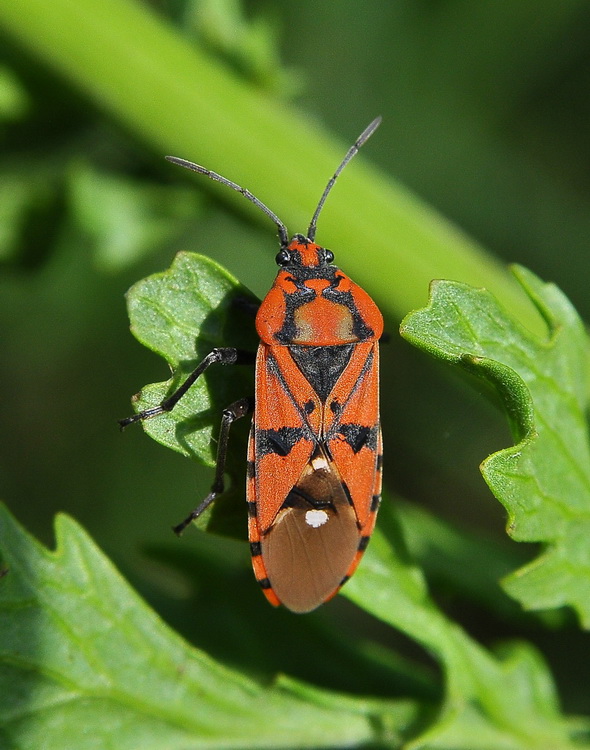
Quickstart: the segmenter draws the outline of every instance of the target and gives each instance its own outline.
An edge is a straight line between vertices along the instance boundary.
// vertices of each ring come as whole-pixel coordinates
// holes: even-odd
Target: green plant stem
[[[357,134],[351,133],[348,145],[334,141],[311,116],[271,99],[239,79],[192,44],[146,6],[132,0],[4,0],[0,5],[0,25],[35,55],[75,85],[106,112],[144,140],[155,152],[176,154],[209,165],[258,194],[294,231],[304,231],[327,179]],[[448,278],[490,288],[526,325],[539,325],[536,317],[501,264],[410,193],[363,162],[362,157],[349,167],[322,216],[318,240],[336,250],[338,262],[374,295],[393,320],[426,302],[428,285],[433,278]],[[256,216],[259,222],[269,222],[235,193],[221,189],[221,198]],[[376,137],[388,138],[386,122]],[[365,146],[365,159],[370,159],[370,146]],[[207,184],[207,189],[216,190],[219,186]],[[367,123],[359,122],[359,132]]]

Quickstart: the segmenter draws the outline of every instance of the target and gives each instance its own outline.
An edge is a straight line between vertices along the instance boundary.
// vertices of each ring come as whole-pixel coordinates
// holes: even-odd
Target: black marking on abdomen
[[[354,507],[354,503],[349,489],[345,481],[341,481],[341,485],[344,492],[349,503],[352,507]]]
[[[298,486],[294,486],[287,496],[281,508],[305,508],[306,504],[314,509],[319,510],[327,508],[331,508],[335,510],[333,503],[329,500],[314,497],[309,493],[302,489]]]
[[[365,446],[372,450],[376,450],[377,444],[377,439],[379,432],[378,426],[369,427],[353,423],[341,424],[338,431],[349,445],[355,454],[359,452]]]
[[[310,399],[310,400],[305,403],[304,406],[304,410],[308,415],[312,414],[316,407],[314,401]]]
[[[257,516],[257,506],[256,502],[253,502],[249,501],[248,503],[247,501],[248,509],[248,516],[251,518],[256,518]]]
[[[370,510],[372,512],[377,512],[378,509],[380,504],[381,499],[381,495],[373,495]]]
[[[289,351],[294,361],[306,379],[312,386],[320,399],[324,403],[351,359],[355,344],[344,344],[331,346],[316,346],[290,345]]]
[[[296,427],[282,427],[277,430],[271,429],[257,429],[255,433],[256,451],[259,457],[273,453],[283,457],[287,456],[295,445],[307,434],[302,428]]]
[[[339,414],[342,410],[344,406],[335,399],[331,401],[329,406],[331,411],[335,414]]]
[[[364,552],[366,549],[368,545],[370,538],[370,536],[362,536],[359,542],[358,549],[359,551]]]
[[[261,543],[259,542],[254,542],[250,543],[250,548],[251,556],[254,557],[260,556],[262,553],[261,547]]]
[[[262,589],[270,589],[272,588],[272,584],[268,578],[263,578],[265,579],[259,579],[258,582]]]

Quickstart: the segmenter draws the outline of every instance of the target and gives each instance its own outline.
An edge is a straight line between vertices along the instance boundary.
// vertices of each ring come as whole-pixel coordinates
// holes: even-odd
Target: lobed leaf
[[[343,594],[367,611],[419,643],[440,663],[445,682],[445,694],[439,714],[403,748],[410,750],[441,748],[447,750],[564,750],[588,745],[578,744],[577,730],[589,732],[588,722],[578,727],[560,715],[556,689],[546,664],[535,648],[524,642],[506,643],[493,654],[477,643],[458,625],[447,618],[430,599],[421,572],[405,553],[391,506],[384,504],[378,526],[359,569],[343,589]]]
[[[0,545],[3,569],[8,571],[0,580],[0,747],[54,750],[90,750],[115,746],[119,750],[186,750],[201,748],[308,748],[356,746],[372,742],[396,748],[409,724],[415,720],[417,707],[413,701],[380,701],[345,697],[285,680],[266,688],[225,667],[181,640],[146,606],[74,521],[62,515],[56,522],[57,550],[49,551],[26,534],[4,508],[0,506]]]
[[[243,301],[255,299],[238,281],[214,261],[193,253],[182,252],[177,255],[170,269],[139,281],[128,291],[127,300],[132,333],[143,344],[166,359],[174,373],[172,379],[144,387],[134,400],[134,409],[138,411],[157,405],[180,385],[206,355],[215,347],[231,345],[255,350],[254,317],[243,314]],[[213,466],[211,447],[212,426],[218,427],[220,414],[213,409],[213,404],[227,406],[233,399],[253,393],[252,380],[244,378],[242,368],[237,368],[237,385],[241,385],[242,390],[232,390],[227,378],[220,378],[218,364],[198,379],[172,412],[142,422],[145,431],[163,445]],[[228,380],[236,382],[235,377]]]
[[[429,307],[410,314],[402,324],[402,336],[434,356],[459,366],[488,382],[501,397],[517,444],[492,455],[482,463],[481,470],[491,490],[508,511],[507,531],[515,541],[539,542],[545,545],[544,551],[532,562],[506,577],[503,582],[505,590],[529,609],[546,609],[568,605],[576,610],[584,627],[590,627],[590,547],[587,541],[590,534],[590,454],[585,413],[588,395],[588,344],[583,325],[570,303],[553,284],[545,284],[525,268],[515,267],[515,275],[545,321],[547,328],[546,339],[534,335],[508,314],[488,291],[449,281],[433,282]]]
[[[254,328],[254,313],[258,302],[246,288],[214,261],[194,253],[182,252],[177,255],[169,269],[137,282],[128,292],[127,301],[132,334],[145,346],[165,358],[173,371],[171,379],[145,386],[133,399],[134,410],[139,411],[158,405],[179,386],[213,348],[221,346],[232,346],[255,353],[257,343]],[[215,464],[216,442],[223,408],[240,398],[254,394],[253,367],[233,367],[229,378],[219,371],[224,368],[218,363],[205,372],[188,391],[172,411],[141,422],[145,432],[159,443],[209,466]],[[244,500],[244,488],[247,419],[232,426],[225,472],[230,478],[224,496],[227,502],[213,504],[196,522],[199,527],[243,539],[244,506],[231,500]],[[203,499],[197,498],[195,506]]]
[[[379,527],[359,570],[343,590],[344,594],[368,612],[404,632],[434,655],[445,673],[446,691],[440,714],[433,718],[431,704],[423,704],[421,719],[416,724],[408,747],[521,750],[571,747],[569,726],[559,714],[554,686],[550,674],[538,653],[526,644],[514,644],[495,655],[488,652],[442,614],[430,599],[422,573],[406,553],[390,507],[385,506],[381,513]],[[184,252],[177,259],[170,270],[139,283],[130,292],[129,301],[134,333],[143,342],[164,356],[174,366],[195,352],[195,337],[207,336],[207,348],[221,341],[221,321],[231,308],[232,295],[237,293],[234,281],[214,263]],[[196,400],[181,414],[170,414],[172,435],[213,402]],[[160,400],[168,385],[160,384],[154,392],[154,403]],[[153,402],[142,396],[141,408]],[[170,440],[170,446],[178,450],[181,443]]]

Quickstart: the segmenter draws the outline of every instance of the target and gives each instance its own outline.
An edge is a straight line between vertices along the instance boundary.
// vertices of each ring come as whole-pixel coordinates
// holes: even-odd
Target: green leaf
[[[501,397],[517,444],[495,453],[482,463],[482,473],[491,490],[509,512],[507,531],[516,541],[543,542],[546,548],[540,556],[505,579],[502,585],[528,609],[545,609],[569,605],[576,610],[584,627],[590,627],[590,457],[585,414],[589,390],[588,344],[583,325],[570,303],[554,285],[543,283],[529,271],[517,266],[514,273],[547,324],[547,336],[542,338],[533,334],[505,312],[489,292],[453,282],[434,282],[429,306],[408,316],[402,325],[403,336],[434,356],[461,367],[490,384]]]
[[[416,705],[410,701],[379,701],[340,696],[284,679],[266,688],[219,664],[181,640],[136,595],[78,525],[64,515],[56,523],[57,550],[44,549],[17,525],[4,507],[0,505],[0,548],[7,574],[0,578],[0,747],[28,750],[86,750],[116,746],[117,750],[188,750],[194,748],[307,748],[356,746],[373,741],[397,748],[400,735],[416,717]]]
[[[213,348],[221,346],[235,346],[255,352],[254,317],[244,315],[243,308],[246,301],[253,305],[256,301],[252,294],[226,271],[209,258],[192,253],[180,252],[168,271],[155,274],[135,284],[128,292],[127,301],[132,333],[143,344],[166,359],[175,374],[172,379],[145,387],[134,400],[134,408],[138,411],[160,404],[164,398],[177,388]],[[231,381],[237,379],[241,392],[219,375],[218,365],[198,379],[172,412],[142,422],[145,431],[161,444],[211,465],[215,462],[211,450],[212,425],[218,427],[220,415],[213,406],[226,406],[234,399],[252,393],[252,379],[243,377],[243,368],[235,368]]]
[[[180,252],[168,271],[155,274],[135,284],[128,292],[127,300],[132,333],[141,343],[167,360],[174,375],[170,380],[145,386],[134,399],[134,409],[139,411],[158,405],[177,388],[214,347],[233,346],[254,353],[257,345],[253,311],[258,301],[226,271],[210,259],[193,253]],[[217,437],[222,409],[236,400],[254,394],[253,368],[236,366],[224,374],[222,365],[215,365],[198,379],[172,411],[141,422],[146,433],[161,444],[209,466],[215,463],[215,443],[211,440]],[[229,444],[226,471],[231,480],[224,496],[227,502],[214,504],[197,522],[200,527],[243,538],[243,506],[230,500],[244,499],[245,434],[248,426],[245,421],[232,426],[232,439]]]
[[[500,657],[489,654],[458,627],[447,620],[431,601],[421,572],[408,558],[389,508],[383,507],[379,528],[360,569],[342,592],[365,610],[406,633],[436,655],[446,674],[447,693],[441,714],[415,746],[428,737],[428,747],[450,747],[474,750],[492,747],[519,750],[532,747],[566,748],[570,746],[567,729],[559,714],[552,680],[539,655],[529,645],[511,645]],[[169,271],[151,277],[134,286],[128,296],[132,329],[138,339],[166,358],[173,368],[181,364],[182,375],[172,380],[176,386],[195,365],[196,338],[206,352],[224,341],[231,330],[223,325],[239,297],[245,293],[229,275],[209,260],[193,254],[180,253]],[[217,400],[204,384],[195,385],[172,413],[145,422],[145,430],[161,443],[202,460],[209,460],[210,431],[203,425]],[[146,408],[159,403],[171,387],[170,382],[144,388],[136,408]],[[244,452],[236,460],[235,482],[243,472]],[[224,378],[216,374],[212,380],[217,383]]]
[[[527,643],[507,643],[491,654],[476,642],[459,626],[447,618],[430,599],[421,573],[405,552],[391,506],[384,502],[377,528],[359,569],[343,589],[343,594],[370,613],[399,630],[422,645],[440,664],[446,683],[445,698],[439,714],[427,729],[403,747],[454,750],[562,750],[582,746],[575,743],[576,727],[559,714],[557,695],[550,673],[540,654]]]

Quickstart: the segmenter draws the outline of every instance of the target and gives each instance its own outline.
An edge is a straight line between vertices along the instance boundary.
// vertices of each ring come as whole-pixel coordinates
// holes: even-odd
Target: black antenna
[[[356,154],[381,123],[383,117],[379,116],[372,121],[362,133],[354,144],[349,150],[341,163],[332,177],[329,181],[323,193],[310,223],[307,233],[307,238],[313,242],[315,237],[317,221],[326,199],[339,175],[347,164]]]
[[[177,157],[169,156],[164,157],[170,162],[204,175],[227,186],[240,193],[247,199],[263,211],[277,226],[281,245],[282,247],[286,247],[289,241],[287,228],[283,222],[270,209],[248,190],[222,176],[195,163]]]

